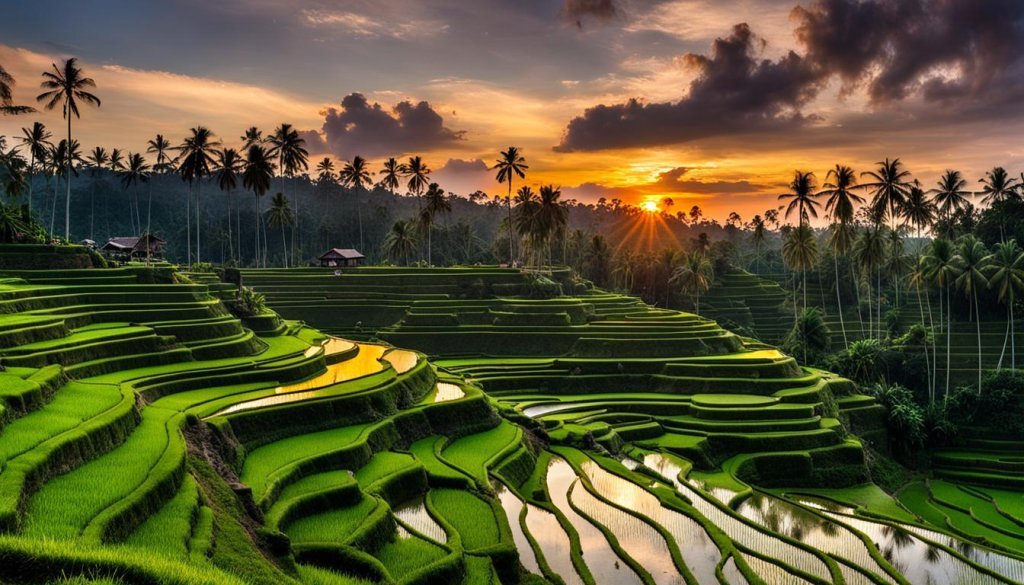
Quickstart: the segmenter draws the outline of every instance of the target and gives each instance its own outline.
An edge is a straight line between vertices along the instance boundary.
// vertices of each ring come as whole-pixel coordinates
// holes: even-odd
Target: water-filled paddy
[[[425,536],[441,544],[447,541],[447,536],[444,530],[430,515],[425,505],[424,497],[420,496],[405,502],[393,508],[394,515],[400,520]]]

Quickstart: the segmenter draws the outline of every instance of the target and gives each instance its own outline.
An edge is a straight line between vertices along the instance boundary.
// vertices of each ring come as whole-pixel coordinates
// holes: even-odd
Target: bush
[[[264,295],[253,290],[252,288],[243,286],[239,288],[235,302],[231,304],[230,308],[233,314],[238,317],[251,317],[266,313],[265,299]]]
[[[195,262],[191,268],[191,272],[200,273],[215,273],[215,268],[211,262]]]
[[[982,385],[984,391],[979,394],[975,385],[966,385],[955,388],[946,401],[945,408],[945,418],[955,433],[966,427],[983,427],[990,433],[1012,439],[1024,439],[1024,422],[1019,415],[1020,405],[1020,397],[1024,395],[1024,374],[1013,370],[1001,370],[985,374]]]
[[[866,389],[888,410],[887,425],[890,435],[890,441],[895,455],[907,459],[916,453],[924,446],[926,437],[926,421],[925,410],[919,405],[910,389],[900,385],[880,383]]]
[[[809,363],[818,364],[824,360],[831,348],[831,333],[820,312],[815,308],[809,308],[804,310],[783,342],[782,347],[785,352],[798,357]]]
[[[561,285],[542,275],[531,275],[526,288],[526,296],[533,299],[551,299],[562,295],[562,289]]]

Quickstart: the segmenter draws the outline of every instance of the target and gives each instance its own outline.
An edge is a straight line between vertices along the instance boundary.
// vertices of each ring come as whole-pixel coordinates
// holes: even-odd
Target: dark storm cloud
[[[368,157],[399,154],[445,146],[463,139],[464,132],[452,130],[444,126],[443,118],[425,101],[417,102],[403,101],[388,109],[378,103],[370,103],[361,93],[348,94],[342,101],[340,108],[327,108],[322,133],[328,149],[338,157],[349,157],[357,154]]]
[[[320,132],[313,130],[299,130],[299,136],[305,141],[305,147],[310,155],[315,155],[330,154],[331,151]]]
[[[451,173],[469,173],[486,172],[490,169],[483,160],[479,159],[466,160],[462,159],[456,159],[450,158],[437,172],[443,171]]]
[[[797,37],[806,49],[806,58],[825,74],[838,74],[848,88],[864,83],[872,101],[877,104],[900,101],[918,93],[926,100],[951,106],[974,100],[995,103],[1024,97],[1024,3],[1019,0],[908,0],[897,2],[877,0],[816,0],[807,7],[797,7],[793,12]]]
[[[711,136],[768,129],[781,129],[804,123],[806,119],[798,108],[816,96],[822,79],[801,56],[791,51],[777,60],[758,59],[757,52],[764,47],[764,41],[755,35],[746,24],[735,25],[729,37],[714,40],[710,57],[691,53],[684,56],[684,63],[699,73],[690,84],[688,96],[675,103],[647,103],[634,99],[623,104],[594,106],[570,122],[561,143],[556,149],[560,151],[589,150],[672,144]]]
[[[820,117],[803,109],[833,77],[841,80],[844,96],[863,88],[874,110],[899,106],[912,115],[907,119],[950,122],[1024,115],[1024,3],[1020,0],[814,0],[808,5],[794,8],[795,35],[802,48],[775,61],[756,59],[757,50],[764,45],[745,24],[735,26],[730,37],[716,40],[709,56],[686,54],[683,61],[699,71],[681,101],[668,103],[646,103],[638,99],[612,105],[596,105],[570,121],[556,150],[567,151],[667,145],[699,139],[799,127]]]

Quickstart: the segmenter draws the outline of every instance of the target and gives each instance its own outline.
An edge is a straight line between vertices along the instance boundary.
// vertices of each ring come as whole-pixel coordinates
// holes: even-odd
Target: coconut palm
[[[928,290],[930,283],[928,271],[928,265],[925,257],[918,255],[915,265],[908,275],[908,285],[916,290],[921,323],[927,323],[929,329],[934,329],[934,323],[932,319],[932,314],[930,297]],[[933,334],[932,339],[932,348],[930,354],[927,334],[924,343],[924,351],[926,362],[926,371],[929,396],[929,403],[933,403],[935,396],[933,363],[937,358]],[[925,318],[925,304],[927,304],[928,312],[928,319]],[[926,291],[922,296],[922,289]]]
[[[425,203],[420,214],[420,219],[422,224],[426,229],[428,237],[428,256],[427,260],[428,266],[432,265],[432,240],[431,236],[434,220],[437,215],[443,213],[447,213],[451,211],[451,206],[450,202],[446,196],[444,190],[439,187],[437,183],[430,183],[424,196]]]
[[[946,373],[944,397],[948,397],[950,381],[951,333],[950,296],[951,288],[961,272],[961,260],[954,249],[953,245],[946,239],[940,238],[933,241],[925,257],[928,274],[931,280],[940,289],[940,310],[942,306],[942,296],[945,292],[945,308],[947,341],[946,346]],[[940,321],[942,316],[940,312]]]
[[[791,199],[784,214],[788,218],[794,211],[798,211],[798,224],[802,226],[812,217],[817,217],[817,208],[821,204],[814,199],[819,195],[814,190],[814,173],[799,171],[795,171],[794,177],[789,186],[791,192],[778,195],[779,200]]]
[[[242,142],[242,150],[247,152],[251,146],[264,144],[265,140],[260,129],[254,125],[245,130],[243,135],[239,138]]]
[[[983,184],[983,188],[979,194],[983,196],[982,203],[988,205],[1009,199],[1019,198],[1021,196],[1017,192],[1018,183],[1016,178],[1010,178],[1006,170],[1002,167],[996,167],[986,173],[985,177],[977,181]]]
[[[396,158],[389,158],[383,164],[382,170],[380,172],[381,179],[378,184],[386,190],[392,193],[396,193],[400,184],[400,177],[405,174],[405,166],[397,162]]]
[[[887,250],[886,233],[883,226],[877,224],[865,228],[859,235],[854,243],[853,250],[853,259],[866,275],[869,295],[868,311],[869,315],[868,325],[869,335],[881,335],[881,272],[887,257]],[[878,310],[877,317],[874,321],[874,331],[872,327],[872,297],[875,297],[875,304]],[[875,275],[876,286],[872,292],[872,274]]]
[[[564,234],[568,221],[568,209],[560,199],[561,195],[560,187],[550,185],[540,186],[538,199],[537,220],[540,234],[547,247],[549,266],[551,262],[551,249],[552,241]]]
[[[673,272],[670,282],[680,285],[684,293],[694,297],[694,306],[696,315],[700,313],[699,300],[700,294],[709,290],[714,280],[714,268],[712,262],[704,254],[694,253],[683,253],[678,261],[678,265]]]
[[[759,214],[754,216],[750,223],[751,231],[751,238],[755,248],[755,273],[759,273],[761,254],[761,249],[766,239],[766,227],[765,222]]]
[[[982,350],[980,320],[980,315],[978,303],[978,290],[988,287],[988,279],[986,275],[989,258],[988,251],[983,243],[972,235],[966,235],[958,245],[958,254],[960,258],[960,272],[955,280],[955,284],[964,294],[970,298],[974,309],[978,344],[977,359],[978,391],[980,394],[982,387]]]
[[[279,176],[292,178],[300,172],[308,169],[308,152],[305,147],[305,141],[291,125],[283,122],[267,140],[272,146],[270,153],[278,158],[278,170]],[[296,231],[301,221],[299,199],[297,194],[294,199],[295,207],[294,212],[295,220],[291,227],[293,254],[296,246]],[[302,245],[302,233],[299,229],[298,247],[301,251]]]
[[[837,306],[844,342],[844,348],[848,348],[848,341],[842,307],[838,261],[839,255],[845,255],[851,248],[853,237],[852,223],[856,206],[864,203],[864,199],[852,191],[856,186],[856,176],[854,170],[848,166],[838,164],[827,173],[823,189],[817,195],[827,197],[825,209],[833,221],[833,228],[830,235],[829,244],[833,252]]]
[[[94,80],[84,76],[82,70],[78,67],[76,57],[65,60],[62,67],[58,68],[56,64],[52,64],[53,72],[44,72],[41,87],[45,91],[36,97],[37,101],[45,103],[45,109],[51,110],[62,104],[64,118],[67,120],[67,142],[72,144],[72,116],[80,118],[79,104],[101,106],[101,100],[88,90],[96,86]],[[65,237],[70,239],[70,221],[71,169],[73,165],[68,164],[66,174],[65,227]]]
[[[171,143],[161,134],[157,134],[155,137],[147,142],[147,153],[155,155],[156,161],[153,167],[154,171],[162,174],[172,170],[173,162],[169,154],[172,149]]]
[[[399,220],[394,223],[385,238],[384,245],[384,250],[388,257],[396,260],[400,260],[407,266],[409,262],[409,257],[414,251],[416,247],[415,226],[411,221],[405,220]]]
[[[36,111],[31,106],[22,106],[13,104],[13,86],[16,84],[14,78],[0,64],[0,114],[7,115],[19,115]]]
[[[267,223],[272,227],[277,228],[281,230],[282,249],[282,264],[284,268],[288,268],[288,255],[286,241],[286,229],[294,224],[295,217],[286,197],[283,193],[279,192],[274,195],[271,201],[271,206],[266,212]]]
[[[360,156],[355,156],[351,162],[347,162],[339,174],[339,178],[342,183],[354,192],[357,202],[357,209],[359,233],[360,249],[365,249],[363,234],[360,191],[371,184],[371,173],[368,169],[366,160]]]
[[[224,148],[216,153],[217,159],[213,179],[221,191],[227,193],[228,209],[228,230],[229,256],[235,260],[235,244],[233,239],[231,218],[232,204],[232,195],[239,182],[240,175],[244,169],[244,162],[238,152],[232,148]],[[241,247],[240,236],[240,212],[236,210],[237,236],[239,253]]]
[[[967,182],[961,175],[959,171],[947,169],[937,184],[937,187],[928,191],[935,196],[933,201],[938,211],[947,222],[954,212],[958,211],[968,204],[968,199],[971,195],[970,191],[966,190]]]
[[[253,144],[248,148],[242,178],[243,187],[253,192],[255,199],[255,210],[256,208],[254,231],[255,237],[254,262],[258,267],[260,260],[260,223],[261,217],[259,200],[270,188],[272,179],[275,169],[272,156],[262,144]]]
[[[23,136],[21,139],[22,144],[28,149],[30,159],[29,168],[29,182],[28,205],[29,212],[31,212],[32,206],[32,199],[34,183],[32,177],[36,170],[37,163],[41,166],[45,162],[48,150],[53,145],[50,141],[52,134],[46,130],[45,125],[40,122],[35,122],[31,128],[22,128]]]
[[[819,252],[816,238],[812,229],[806,225],[802,225],[788,233],[783,243],[783,259],[792,270],[801,271],[803,286],[803,306],[806,310],[807,304],[806,277],[807,271],[815,266],[819,257]]]
[[[531,187],[523,185],[517,192],[513,200],[514,207],[513,224],[514,231],[522,243],[529,247],[530,252],[525,260],[527,265],[534,263],[540,254],[541,243],[540,226],[538,219],[539,199],[537,193],[533,191]],[[629,264],[627,268],[631,269],[633,265]]]
[[[1014,238],[1009,241],[995,244],[994,254],[989,255],[987,269],[990,286],[996,289],[999,301],[1007,306],[1007,329],[997,368],[1001,369],[1006,349],[1008,338],[1011,346],[1011,369],[1016,369],[1015,354],[1014,306],[1019,292],[1024,291],[1024,254]]]
[[[318,182],[322,184],[329,184],[333,183],[337,180],[337,176],[335,173],[335,163],[329,158],[325,156],[317,165],[315,169],[318,174],[317,177]]]
[[[861,183],[860,187],[872,191],[872,200],[870,204],[874,215],[881,221],[887,218],[890,220],[890,227],[894,228],[905,199],[910,188],[910,179],[911,173],[905,169],[899,158],[891,160],[887,158],[883,161],[876,163],[880,167],[874,171],[863,172],[860,176],[870,178],[873,182]]]
[[[409,193],[416,195],[418,199],[427,188],[429,184],[429,176],[431,171],[420,156],[414,156],[409,158],[408,162],[402,166],[403,176],[407,178],[407,189]]]
[[[149,181],[149,175],[151,168],[143,156],[139,153],[129,153],[127,159],[126,167],[121,176],[121,182],[124,189],[134,188],[135,214],[132,224],[138,226],[136,233],[141,230],[141,219],[138,215],[139,202],[138,193],[138,186],[139,182],[145,183]],[[128,211],[131,215],[131,204]],[[147,231],[149,226],[147,222]]]
[[[189,202],[191,198],[191,193],[194,184],[196,189],[196,252],[195,256],[196,262],[201,262],[201,244],[200,207],[202,182],[205,177],[209,176],[216,163],[215,157],[217,148],[221,143],[217,141],[213,132],[205,126],[198,126],[191,129],[191,133],[177,149],[181,152],[181,160],[178,171],[184,181],[189,182]],[[187,235],[191,237],[190,219],[187,219]],[[189,256],[189,265],[191,268],[191,244],[188,248]],[[190,217],[189,203],[187,205],[187,217]]]
[[[518,147],[511,146],[506,150],[501,152],[498,160],[491,170],[497,170],[496,180],[500,183],[508,183],[508,188],[506,200],[509,226],[512,224],[512,213],[511,196],[514,177],[525,178],[525,172],[529,168]],[[513,239],[509,237],[509,264],[513,265],[515,261]]]
[[[76,164],[82,161],[79,142],[75,140],[62,139],[53,149],[49,156],[53,174],[57,177],[63,177],[78,176],[78,170]],[[52,201],[51,208],[50,235],[53,236],[57,194],[55,186],[53,202]]]

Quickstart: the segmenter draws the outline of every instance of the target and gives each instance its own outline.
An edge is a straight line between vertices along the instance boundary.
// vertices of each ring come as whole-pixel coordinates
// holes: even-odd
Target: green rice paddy
[[[341,274],[315,269],[242,271],[243,282],[264,294],[274,312],[242,321],[231,316],[232,288],[204,276],[189,284],[156,283],[140,268],[69,271],[55,275],[12,270],[0,289],[0,490],[0,581],[16,583],[616,583],[667,585],[718,583],[1024,583],[1024,463],[1017,443],[984,436],[935,455],[933,475],[908,484],[894,498],[871,483],[864,452],[845,414],[854,409],[882,409],[849,382],[800,365],[791,356],[729,332],[707,318],[649,307],[637,299],[592,288],[571,297],[532,299],[519,271],[489,267],[466,269],[359,268]],[[783,291],[769,282],[730,274],[708,296],[714,310],[744,316],[766,331],[786,326],[784,316],[768,310]],[[551,278],[568,283],[568,273],[555,270]],[[879,423],[856,431],[885,433]]]

